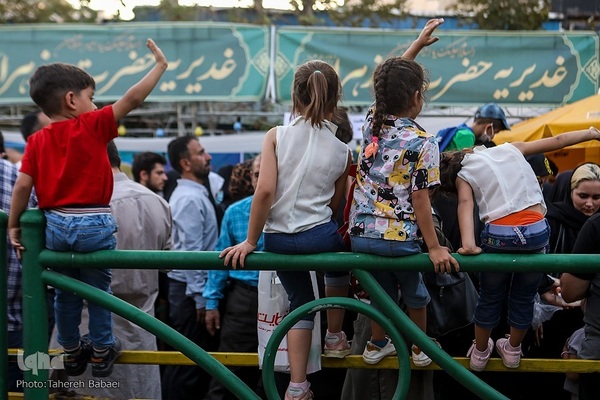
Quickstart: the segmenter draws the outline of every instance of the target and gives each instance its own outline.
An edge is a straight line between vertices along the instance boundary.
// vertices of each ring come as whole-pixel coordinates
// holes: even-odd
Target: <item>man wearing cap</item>
[[[454,151],[472,147],[476,145],[485,144],[491,142],[494,136],[498,131],[511,129],[506,119],[505,114],[501,108],[495,103],[489,103],[480,107],[475,113],[473,123],[469,126],[462,124],[456,127],[448,128],[442,130],[438,132],[437,137],[440,148],[440,151]]]
[[[552,178],[555,172],[552,170],[551,161],[542,153],[537,154],[529,155],[525,157],[527,161],[530,165],[536,175],[538,182],[541,186]]]
[[[525,157],[532,168],[542,189],[542,191],[546,204],[553,203],[552,196],[554,187],[553,183],[558,172],[558,169],[556,165],[542,153],[530,155]]]

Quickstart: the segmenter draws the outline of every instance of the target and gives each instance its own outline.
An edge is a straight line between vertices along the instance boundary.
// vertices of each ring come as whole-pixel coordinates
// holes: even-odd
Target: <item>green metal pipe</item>
[[[7,293],[8,268],[7,259],[7,246],[0,245],[0,377],[8,377],[8,352],[7,354],[8,342]],[[1,211],[0,216],[0,238],[7,238],[7,214]],[[0,400],[6,400],[8,397],[8,386],[7,379],[0,379]]]
[[[369,294],[381,307],[386,315],[394,324],[397,327],[446,372],[482,399],[489,400],[503,400],[509,399],[481,380],[437,346],[423,331],[418,328],[402,310],[398,307],[396,302],[389,297],[370,273],[362,270],[353,270],[352,272]],[[373,296],[374,292],[376,297]]]
[[[72,290],[82,290],[77,281],[69,282],[69,278],[45,270],[41,266],[78,268],[83,267],[163,269],[165,265],[176,265],[178,269],[209,269],[222,270],[229,269],[218,256],[218,252],[132,251],[101,251],[85,254],[52,252],[44,249],[44,214],[39,211],[26,211],[22,218],[23,232],[23,242],[27,249],[23,259],[24,279],[24,307],[30,311],[25,321],[25,347],[28,355],[35,351],[47,351],[47,340],[45,332],[36,331],[34,339],[27,337],[34,334],[33,328],[45,324],[45,296],[35,296],[36,293],[45,293],[41,277],[57,284],[75,285]],[[258,252],[247,257],[246,270],[338,270],[342,271],[353,270],[367,290],[375,297],[381,288],[367,271],[372,270],[403,270],[432,271],[432,266],[427,254],[395,258],[379,257],[374,255],[346,253],[324,253],[316,255],[286,255]],[[379,300],[387,317],[366,304],[364,309],[358,311],[353,303],[346,306],[369,316],[381,324],[395,341],[401,342],[400,329],[426,352],[441,367],[484,399],[505,399],[502,395],[483,383],[469,371],[440,350],[420,331],[386,294]],[[454,254],[464,272],[478,271],[575,272],[600,272],[600,259],[594,255],[544,255],[484,254],[476,256],[462,256]],[[331,299],[323,299],[306,305],[291,313],[274,333],[272,340],[279,336],[277,344],[293,324],[302,317],[301,313],[315,312],[315,308],[336,306]],[[153,326],[156,321],[145,314],[150,320],[138,323],[134,314],[130,319],[170,344],[174,331],[161,332],[162,328],[171,329],[165,325],[159,329]],[[403,366],[401,362],[409,362],[406,346],[397,346],[405,355],[399,355],[400,369],[410,374],[410,368]],[[194,355],[195,347],[190,347],[183,353],[200,364],[204,354]],[[247,387],[242,383],[244,389],[238,389],[240,399],[254,398]],[[113,297],[99,290],[100,295],[96,302],[112,310],[104,296]],[[36,390],[29,398],[45,398],[42,391]],[[266,374],[272,367],[273,361],[269,363],[265,360]],[[404,391],[398,386],[395,398]],[[40,380],[27,374],[26,380]],[[219,366],[229,372],[225,367],[206,355]],[[89,295],[90,291],[85,289],[86,297],[94,301]],[[274,359],[275,353],[269,353]]]
[[[269,400],[279,399],[274,378],[274,365],[277,349],[281,341],[294,324],[300,320],[303,316],[331,308],[345,308],[361,313],[374,320],[382,326],[396,344],[397,355],[399,364],[399,375],[398,384],[392,400],[405,399],[409,389],[411,368],[408,351],[403,338],[399,331],[385,315],[371,306],[355,299],[336,297],[315,300],[301,306],[286,316],[273,333],[265,349],[262,374],[264,387]],[[378,295],[387,295],[380,287]]]
[[[56,272],[45,270],[40,274],[44,282],[62,290],[69,291],[101,306],[136,324],[169,344],[181,352],[217,379],[241,400],[255,400],[260,398],[226,367],[217,361],[192,341],[162,322],[124,301],[103,291],[77,280]]]
[[[177,265],[177,269],[195,269],[226,270],[231,269],[223,265],[223,260],[218,257],[219,252],[149,251],[118,250],[93,252],[84,254],[63,252],[52,252],[45,249],[40,255],[40,262],[47,267],[67,267],[76,268],[82,265],[118,269],[142,268],[147,269],[164,269],[166,265]],[[425,272],[434,270],[427,254],[410,255],[399,258],[379,256],[361,253],[325,253],[293,256],[262,252],[255,252],[247,257],[245,270],[280,270],[289,271],[310,269],[319,271],[330,270],[345,271],[354,269],[373,270],[413,270]],[[475,256],[464,256],[454,253],[453,255],[459,263],[462,270],[467,272],[490,271],[523,272],[593,272],[600,271],[600,258],[595,255],[581,254],[482,254]]]
[[[23,337],[24,357],[32,356],[32,363],[47,355],[48,349],[48,343],[46,285],[42,282],[41,274],[44,269],[39,262],[38,257],[40,253],[45,247],[45,218],[43,212],[38,210],[25,212],[20,219],[22,231],[22,243],[26,250],[22,254],[23,319]],[[48,369],[43,368],[30,370],[24,372],[25,381],[31,384],[24,387],[24,394],[26,399],[47,400],[49,390],[46,384],[48,377]]]

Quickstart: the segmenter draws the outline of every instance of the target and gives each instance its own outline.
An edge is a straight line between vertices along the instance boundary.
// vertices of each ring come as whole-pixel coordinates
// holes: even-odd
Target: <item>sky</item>
[[[132,10],[135,6],[146,5],[157,6],[161,0],[123,0],[127,7],[124,8],[119,0],[91,0],[90,7],[96,10],[103,10],[110,15],[114,15],[117,11],[121,11],[121,18],[125,20],[133,19],[134,15]],[[253,0],[206,0],[202,1],[192,0],[179,0],[179,5],[188,6],[196,4],[202,6],[229,7],[247,7],[253,3]],[[288,4],[281,0],[264,0],[263,4],[265,8],[281,8],[281,3]],[[78,4],[78,0],[68,0],[73,4]]]

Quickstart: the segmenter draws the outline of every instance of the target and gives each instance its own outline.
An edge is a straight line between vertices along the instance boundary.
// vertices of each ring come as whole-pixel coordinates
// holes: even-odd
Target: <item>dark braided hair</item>
[[[398,115],[409,110],[413,105],[413,97],[415,92],[419,91],[422,95],[428,83],[424,69],[417,62],[399,57],[394,57],[388,59],[379,65],[376,69],[373,76],[375,97],[375,110],[373,118],[372,132],[373,136],[378,136],[382,128],[384,119],[388,115]]]

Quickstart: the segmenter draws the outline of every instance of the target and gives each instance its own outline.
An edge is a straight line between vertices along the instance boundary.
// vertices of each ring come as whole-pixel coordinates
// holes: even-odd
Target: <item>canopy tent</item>
[[[545,114],[522,122],[512,126],[510,131],[500,131],[493,140],[498,144],[506,142],[531,141],[547,137],[552,137],[573,130],[586,129],[593,125],[600,128],[600,93],[551,111]],[[555,162],[561,171],[571,169],[583,162],[590,161],[600,163],[600,141],[588,141],[551,153],[546,154],[548,158]]]

